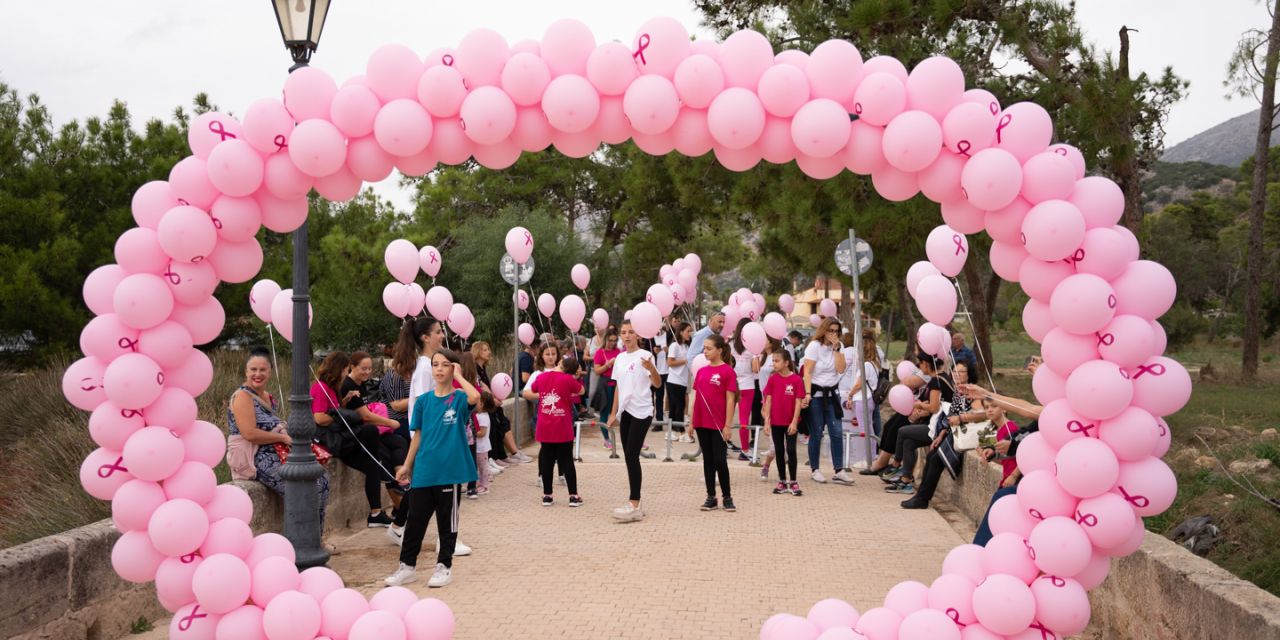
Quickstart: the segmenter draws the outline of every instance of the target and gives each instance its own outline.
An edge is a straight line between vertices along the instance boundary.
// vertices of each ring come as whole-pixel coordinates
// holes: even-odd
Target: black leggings
[[[629,485],[629,499],[633,501],[639,501],[641,497],[642,474],[640,460],[640,455],[652,418],[637,418],[623,411],[619,417],[620,431]]]
[[[652,389],[652,394],[655,413],[655,418],[658,423],[664,421],[664,411],[663,407],[665,394],[666,382],[669,374],[660,374],[661,384],[657,387]]]
[[[698,428],[696,432],[702,454],[704,475],[708,497],[716,497],[716,478],[718,474],[723,497],[727,499],[731,497],[730,480],[727,459],[727,444],[720,430],[714,429]]]
[[[358,441],[363,448],[358,445],[339,458],[344,464],[359,471],[365,475],[364,489],[370,510],[381,509],[382,483],[394,484],[394,476],[389,475],[396,465],[387,459],[386,449],[376,427],[366,424],[360,425],[352,425]],[[346,425],[338,424],[331,428],[346,429]],[[403,438],[389,434],[396,440],[403,443]],[[403,454],[399,463],[403,465]]]
[[[668,383],[666,392],[668,400],[668,414],[673,422],[682,422],[685,418],[685,414],[687,395],[687,387],[678,384]],[[684,426],[673,425],[672,429],[677,432],[682,432],[685,430]]]
[[[884,423],[879,444],[880,449],[885,452],[892,454],[896,453],[897,438],[898,430],[904,426],[908,425],[910,421],[908,417],[896,412]]]
[[[788,426],[772,426],[771,430],[774,453],[780,481],[787,482],[789,469],[790,481],[797,482],[797,434],[787,435]]]
[[[577,480],[573,457],[573,442],[543,442],[541,446],[538,459],[539,473],[541,477],[544,495],[551,495],[554,478],[553,474],[554,468],[558,465],[560,474],[565,477],[570,495],[577,495]]]
[[[916,494],[926,505],[931,500],[944,471],[944,465],[940,454],[936,449],[929,452],[926,457],[925,471],[917,484],[918,489]],[[959,457],[959,464],[963,465],[964,455]],[[959,472],[959,466],[956,471]]]
[[[898,430],[896,450],[896,455],[899,459],[906,475],[913,476],[917,460],[917,451],[920,446],[928,447],[932,442],[929,436],[929,426],[922,424],[906,425]]]
[[[443,485],[419,488],[412,488],[407,495],[409,517],[404,531],[400,562],[415,567],[432,514],[436,515],[439,537],[437,562],[451,568],[458,535],[458,494],[461,489],[459,485]]]

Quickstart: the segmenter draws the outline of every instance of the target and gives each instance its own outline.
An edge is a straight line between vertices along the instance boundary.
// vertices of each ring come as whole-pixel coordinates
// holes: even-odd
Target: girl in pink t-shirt
[[[785,350],[777,349],[772,354],[774,373],[770,376],[762,392],[764,396],[763,413],[770,426],[779,477],[779,481],[772,493],[777,494],[788,492],[795,496],[801,496],[802,492],[798,484],[796,442],[801,400],[804,396],[803,378],[794,371],[790,355]],[[789,469],[791,483],[787,482]]]
[[[584,503],[578,493],[576,473],[573,458],[573,409],[576,398],[584,392],[583,385],[576,377],[579,367],[578,361],[570,356],[560,362],[561,370],[548,369],[541,372],[532,384],[524,390],[522,397],[536,402],[538,414],[535,437],[541,444],[538,462],[543,489],[542,505],[553,506],[552,490],[554,477],[553,466],[557,465],[568,486],[570,507],[578,507]]]
[[[725,361],[730,358],[727,344],[722,336],[713,334],[704,341],[703,351],[708,363],[699,370],[691,390],[690,409],[692,421],[701,449],[707,493],[707,498],[701,508],[704,512],[718,508],[716,496],[716,480],[718,475],[724,502],[724,510],[730,512],[737,511],[731,496],[730,482],[727,460],[727,444],[731,436],[731,421],[738,392],[737,379],[733,366]]]
[[[1018,425],[1012,421],[1008,420],[1003,408],[993,402],[986,405],[986,415],[991,424],[997,426],[996,441],[1010,440],[1019,429]],[[1017,469],[1017,463],[1015,457],[1006,457],[1000,460],[1003,470],[1001,485],[1002,487],[1008,479]]]

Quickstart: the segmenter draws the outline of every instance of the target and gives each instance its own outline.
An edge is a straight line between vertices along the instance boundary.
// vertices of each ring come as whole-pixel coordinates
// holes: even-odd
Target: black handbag
[[[889,383],[889,371],[885,368],[880,368],[877,378],[877,386],[872,392],[871,397],[873,404],[878,406],[883,404],[886,399],[891,387]]]
[[[938,455],[944,466],[954,480],[958,480],[962,462],[963,453],[956,450],[954,446],[953,436],[949,428],[936,450]]]
[[[352,433],[352,429],[358,429],[363,426],[363,421],[358,411],[340,408],[332,408],[327,413],[333,419],[328,427],[317,427],[317,439],[335,456],[343,456],[355,450],[358,444],[356,436]]]

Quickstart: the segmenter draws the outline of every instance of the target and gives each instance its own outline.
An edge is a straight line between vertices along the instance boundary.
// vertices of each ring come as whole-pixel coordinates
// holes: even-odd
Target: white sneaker
[[[402,547],[403,539],[403,527],[396,527],[394,524],[387,527],[386,532],[387,537],[395,544]]]
[[[416,576],[415,567],[400,563],[396,572],[384,580],[385,584],[392,586],[400,586],[416,580]],[[432,579],[434,582],[434,575]]]
[[[428,582],[428,586],[434,588],[443,587],[451,583],[451,569],[442,564],[437,564],[432,576]]]
[[[492,461],[488,461],[488,468],[492,476],[500,475],[503,472],[504,468],[497,464]]]
[[[515,458],[522,464],[526,464],[532,462],[532,458],[531,458],[522,452],[517,452],[511,456]]]
[[[819,483],[826,483],[827,481],[825,477],[820,470],[814,470],[812,472],[811,477],[814,482]]]
[[[616,508],[613,512],[613,518],[621,522],[633,522],[638,521],[644,518],[644,514],[642,510],[627,503],[625,507]]]
[[[472,554],[472,548],[458,540],[455,544],[455,550],[453,555],[456,557],[464,556],[468,556]],[[437,540],[437,549],[439,549]]]
[[[833,476],[833,481],[838,483],[852,485],[854,482],[854,478],[847,472],[842,470]]]
[[[694,441],[692,437],[686,434],[682,434],[678,440],[678,442],[683,443],[693,443]]]

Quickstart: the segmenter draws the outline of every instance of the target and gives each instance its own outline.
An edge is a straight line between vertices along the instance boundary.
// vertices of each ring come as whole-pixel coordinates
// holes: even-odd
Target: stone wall
[[[1090,594],[1093,607],[1091,623],[1085,634],[1095,638],[1148,640],[1219,638],[1245,640],[1280,639],[1280,599],[1155,533],[1148,532],[1141,548],[1127,557],[1114,561],[1107,581]],[[960,482],[954,482],[944,473],[935,499],[954,509],[975,525],[981,520],[1002,474],[999,465],[983,463],[973,452],[967,454]]]
[[[128,634],[133,623],[139,619],[152,620],[168,615],[158,603],[152,584],[136,585],[121,580],[111,567],[110,552],[119,534],[109,519],[0,551],[0,638],[90,640],[117,638]],[[325,531],[363,527],[368,512],[363,490],[364,476],[335,460],[328,465],[330,476],[330,501],[326,512]],[[283,531],[283,506],[281,497],[257,482],[236,481],[251,497],[255,506],[251,527],[255,533]],[[515,428],[517,441],[523,446],[534,439],[528,418],[531,404],[521,400],[520,419]],[[508,417],[513,415],[512,398],[503,403]],[[391,505],[384,493],[383,505]]]

